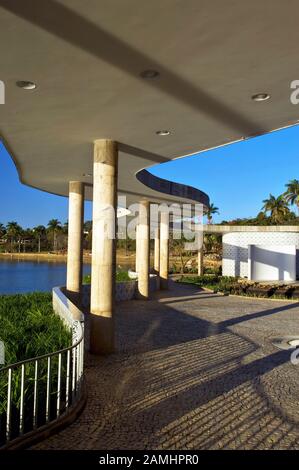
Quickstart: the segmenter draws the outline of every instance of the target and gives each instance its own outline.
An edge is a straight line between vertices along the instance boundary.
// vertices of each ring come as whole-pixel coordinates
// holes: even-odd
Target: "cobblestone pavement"
[[[191,286],[173,285],[168,293],[158,293],[149,301],[133,301],[120,303],[117,308],[116,319],[118,353],[105,357],[88,356],[86,374],[88,393],[88,400],[86,408],[76,422],[58,434],[34,447],[38,449],[299,449],[299,366],[292,365],[289,360],[290,353],[275,348],[270,341],[274,337],[299,333],[299,303],[220,296],[201,291]]]

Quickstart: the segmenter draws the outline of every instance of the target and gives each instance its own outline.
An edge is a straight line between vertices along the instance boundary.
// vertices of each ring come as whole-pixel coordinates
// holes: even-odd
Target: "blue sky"
[[[285,183],[294,178],[299,179],[299,125],[284,130],[189,157],[154,167],[151,171],[157,176],[197,187],[208,193],[211,201],[221,210],[219,216],[214,217],[214,221],[229,220],[240,217],[248,217],[255,216],[262,207],[262,201],[271,193],[277,196],[283,192]],[[46,225],[51,218],[57,218],[62,222],[67,221],[67,198],[55,196],[21,185],[14,165],[4,147],[0,145],[0,223],[4,224],[14,219],[24,227],[31,227],[41,224]],[[85,213],[85,220],[91,219],[91,204],[86,202]]]

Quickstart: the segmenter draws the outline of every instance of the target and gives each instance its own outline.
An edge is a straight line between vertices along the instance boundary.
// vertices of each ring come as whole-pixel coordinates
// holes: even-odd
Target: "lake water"
[[[57,262],[13,260],[6,260],[0,259],[0,294],[9,294],[30,292],[39,291],[50,292],[54,286],[66,285],[66,263]],[[91,266],[87,263],[83,268],[83,274],[90,274]]]

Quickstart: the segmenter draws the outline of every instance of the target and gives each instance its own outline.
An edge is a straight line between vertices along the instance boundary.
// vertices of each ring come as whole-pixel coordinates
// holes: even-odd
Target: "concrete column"
[[[82,280],[83,250],[83,229],[84,207],[84,185],[82,182],[72,181],[69,184],[69,204],[68,227],[68,243],[67,266],[67,282],[66,286],[69,293],[79,294],[81,290]]]
[[[168,289],[168,282],[169,260],[169,212],[166,210],[161,212],[160,227],[160,285],[161,289]]]
[[[110,140],[95,140],[94,147],[93,193],[93,217],[92,250],[91,286],[90,345],[91,352],[97,354],[114,352],[114,324],[113,313],[114,309],[116,261],[116,226],[117,204],[117,177],[118,155],[117,144]]]
[[[198,248],[198,276],[202,276],[203,274],[203,249],[202,246],[199,250]]]
[[[137,263],[138,269],[138,297],[141,299],[149,299],[149,273],[150,251],[150,229],[149,218],[150,206],[149,201],[141,201],[139,211],[138,238],[138,249],[137,253],[138,259]]]
[[[160,229],[158,226],[155,230],[154,247],[154,269],[156,274],[159,274],[160,268]]]

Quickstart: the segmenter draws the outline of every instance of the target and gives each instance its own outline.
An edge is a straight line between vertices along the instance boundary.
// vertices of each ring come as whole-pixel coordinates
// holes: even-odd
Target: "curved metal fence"
[[[61,350],[6,366],[0,369],[0,447],[4,447],[11,442],[29,433],[57,420],[69,411],[72,406],[80,399],[82,393],[84,348],[84,323],[76,319],[72,324],[72,345]]]

